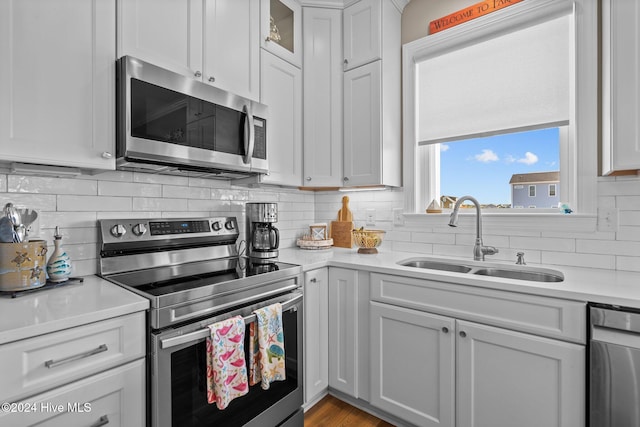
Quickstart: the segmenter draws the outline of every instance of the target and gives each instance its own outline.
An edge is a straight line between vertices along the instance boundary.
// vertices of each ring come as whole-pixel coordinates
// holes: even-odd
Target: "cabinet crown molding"
[[[306,7],[320,7],[329,8],[342,9],[353,4],[358,2],[360,0],[300,0],[301,6]],[[402,12],[409,2],[411,0],[388,0],[393,3],[398,10],[402,13]]]

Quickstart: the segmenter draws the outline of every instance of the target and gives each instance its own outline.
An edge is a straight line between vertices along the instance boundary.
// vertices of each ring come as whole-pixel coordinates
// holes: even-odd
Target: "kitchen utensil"
[[[38,212],[35,210],[27,208],[22,208],[17,210],[20,215],[22,224],[26,227],[25,237],[24,241],[29,241],[29,237],[37,237],[39,233],[39,226],[36,224],[34,224],[38,218]]]
[[[22,223],[21,220],[20,215],[18,211],[12,203],[7,203],[4,208],[4,212],[7,217],[8,217],[12,224],[14,226],[18,225]]]
[[[13,226],[10,221],[8,217],[2,216],[0,219],[0,242],[5,243],[13,243],[14,235],[14,231]]]
[[[14,243],[21,243],[26,241],[26,227],[22,224],[18,224],[13,227],[14,231]]]
[[[381,230],[368,230],[361,229],[357,230],[353,230],[352,233],[355,244],[359,247],[358,253],[367,254],[374,254],[378,253],[377,248],[382,242],[385,231]]]
[[[351,230],[353,229],[353,216],[348,206],[349,200],[349,196],[343,196],[342,201],[342,207],[338,212],[338,221],[331,221],[330,235],[334,242],[333,245],[337,247],[350,248],[353,246],[353,242]]]
[[[343,196],[342,201],[342,208],[339,210],[338,215],[338,221],[353,221],[353,218],[352,213],[349,209],[348,205],[349,201],[349,197],[347,196]]]

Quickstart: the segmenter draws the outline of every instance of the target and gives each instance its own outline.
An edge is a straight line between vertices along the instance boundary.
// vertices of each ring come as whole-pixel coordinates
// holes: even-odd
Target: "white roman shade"
[[[567,124],[570,116],[573,47],[572,24],[573,15],[564,15],[512,32],[500,34],[495,37],[429,58],[417,64],[417,96],[418,144],[427,144],[503,133],[509,131],[523,130]]]

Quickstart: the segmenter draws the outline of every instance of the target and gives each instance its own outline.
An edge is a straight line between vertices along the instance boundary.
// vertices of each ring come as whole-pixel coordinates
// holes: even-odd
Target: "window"
[[[481,202],[483,208],[507,209],[526,202],[520,198],[528,197],[524,183],[537,181],[540,173],[556,173],[559,166],[560,148],[560,128],[550,128],[531,131],[509,133],[490,137],[478,138],[439,144],[440,158],[440,189],[442,196],[456,197],[466,194],[472,195]]]
[[[534,185],[529,185],[529,192],[528,190],[529,197],[536,197],[536,186]],[[530,207],[532,207],[531,205]]]
[[[592,226],[597,197],[594,193],[597,173],[597,54],[597,6],[590,0],[530,0],[405,45],[403,52],[403,142],[403,181],[405,197],[405,213],[420,213],[434,199],[443,194],[449,183],[445,181],[443,143],[450,148],[460,140],[550,128],[559,129],[559,181],[554,192],[577,213],[585,213],[589,220],[579,224]],[[491,63],[503,53],[521,50],[529,44],[516,43],[515,47],[507,48],[512,35],[538,34],[534,39],[543,38],[548,32],[562,37],[562,42],[549,45],[563,44],[565,49],[562,78],[568,82],[561,90],[542,91],[537,85],[515,83],[509,74],[519,74],[520,69],[498,63],[498,71],[480,77],[471,76],[465,81],[460,73],[465,68],[478,75],[476,64],[468,58],[475,58],[481,63]],[[511,59],[525,68],[535,69],[547,78],[556,72],[543,74],[563,61],[542,60],[535,64],[535,55],[515,56]],[[438,89],[437,79],[426,79],[425,73],[440,70],[440,76],[455,75],[452,79],[463,89],[453,93],[447,88]],[[431,90],[440,91],[440,97],[432,105],[420,102],[421,81],[432,81]],[[539,95],[545,97],[542,114],[541,119],[530,120],[532,116],[527,109],[534,99],[538,101]],[[480,92],[480,104],[466,105],[472,91],[483,86],[489,89]],[[422,114],[431,107],[434,113],[427,124],[421,122]],[[514,90],[522,87],[534,90],[528,96]],[[542,57],[549,44],[537,44]],[[471,52],[483,43],[486,49],[480,53]],[[553,97],[559,93],[566,103],[556,102]],[[547,31],[546,23],[559,31]],[[574,15],[574,2],[581,13]],[[498,38],[503,48],[495,49]],[[445,194],[457,197],[463,194]],[[511,192],[518,190],[512,185]]]
[[[549,197],[555,197],[556,195],[556,184],[549,184],[549,189],[548,193]]]

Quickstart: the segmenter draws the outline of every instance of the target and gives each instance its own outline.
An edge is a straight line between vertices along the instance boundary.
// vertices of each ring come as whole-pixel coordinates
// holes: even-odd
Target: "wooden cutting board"
[[[338,217],[337,221],[332,221],[330,228],[330,235],[334,242],[333,245],[337,247],[352,248],[353,246],[353,242],[352,231],[354,226],[353,221],[353,216],[348,206],[349,199],[347,195],[342,198],[342,207],[338,212]]]

